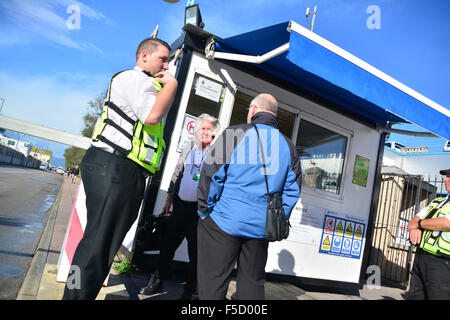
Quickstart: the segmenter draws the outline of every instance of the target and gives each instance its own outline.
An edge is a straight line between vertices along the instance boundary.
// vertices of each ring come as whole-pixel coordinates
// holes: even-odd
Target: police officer
[[[102,114],[97,123],[93,135],[93,141],[81,163],[82,179],[86,195],[87,223],[83,237],[78,246],[74,255],[70,271],[69,278],[78,277],[77,285],[68,280],[63,299],[95,299],[109,271],[115,255],[129,229],[136,219],[143,198],[146,176],[158,170],[164,147],[163,136],[164,118],[171,107],[178,85],[177,80],[167,71],[170,58],[170,46],[162,40],[149,38],[141,42],[136,53],[136,65],[133,69],[124,71],[114,75],[110,83]]]
[[[410,288],[405,299],[414,300],[450,300],[450,200],[449,195],[434,199],[429,206],[421,210],[408,224],[408,230],[410,233],[410,239],[413,244],[421,243],[417,249],[415,259],[411,275]],[[439,172],[445,176],[444,181],[445,187],[448,193],[450,193],[450,168]]]

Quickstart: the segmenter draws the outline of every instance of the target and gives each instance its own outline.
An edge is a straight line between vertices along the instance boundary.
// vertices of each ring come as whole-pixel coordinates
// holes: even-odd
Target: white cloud
[[[80,14],[90,19],[101,21],[111,24],[102,13],[80,2],[71,0],[61,0],[57,1],[47,0],[34,1],[22,0],[10,0],[0,2],[0,10],[2,10],[2,16],[7,19],[2,19],[1,28],[13,31],[12,33],[4,33],[0,41],[0,45],[4,46],[12,44],[25,43],[32,41],[32,34],[37,35],[56,44],[80,50],[93,50],[101,53],[101,50],[91,43],[74,39],[74,32],[68,29],[66,23],[69,16],[66,12],[66,8],[72,5],[77,5],[80,9]],[[17,38],[17,34],[25,31],[28,36]],[[9,25],[4,22],[9,20]],[[61,11],[63,15],[56,13]]]

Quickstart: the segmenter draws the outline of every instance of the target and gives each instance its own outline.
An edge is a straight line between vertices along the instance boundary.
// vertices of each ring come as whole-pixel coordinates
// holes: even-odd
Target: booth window
[[[235,100],[230,121],[230,126],[233,125],[245,123],[247,122],[247,109],[254,97],[251,96],[238,91],[235,96]],[[278,108],[277,113],[277,118],[279,122],[280,127],[280,131],[288,137],[292,139],[292,136],[295,120],[296,115],[292,113],[281,108]]]
[[[344,161],[348,138],[333,131],[305,120],[301,119],[297,138],[296,147],[300,155],[302,171],[302,178],[303,184],[312,188],[317,189],[335,194],[339,194],[340,192]]]
[[[204,113],[206,113],[216,118],[219,118],[220,109],[224,99],[225,91],[225,85],[222,83],[207,77],[196,72],[194,79],[189,98],[186,113],[196,117]]]

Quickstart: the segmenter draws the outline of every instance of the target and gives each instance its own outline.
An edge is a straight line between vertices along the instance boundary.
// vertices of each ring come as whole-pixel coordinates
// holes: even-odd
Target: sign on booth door
[[[181,152],[183,148],[187,142],[190,138],[193,138],[194,134],[194,127],[197,120],[197,117],[191,116],[193,115],[186,114],[184,119],[181,136],[177,147],[177,152]]]

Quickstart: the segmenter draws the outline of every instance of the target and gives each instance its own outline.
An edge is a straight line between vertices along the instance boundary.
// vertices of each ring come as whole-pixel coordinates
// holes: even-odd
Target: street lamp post
[[[0,113],[1,113],[5,99],[0,97],[1,102],[0,109]]]

